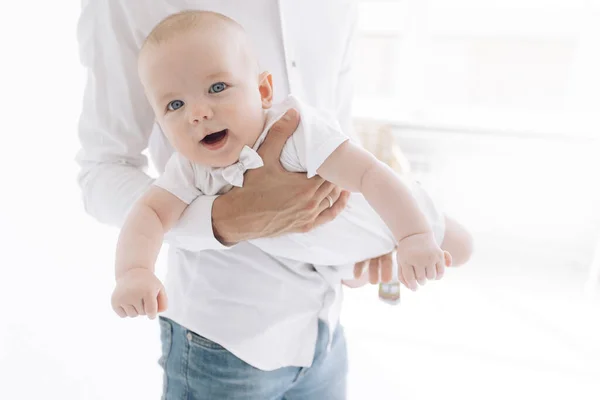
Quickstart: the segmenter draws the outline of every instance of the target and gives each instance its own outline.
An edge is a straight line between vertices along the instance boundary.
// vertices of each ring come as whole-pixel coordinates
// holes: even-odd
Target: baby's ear
[[[272,105],[273,95],[273,91],[272,76],[269,72],[265,71],[265,72],[261,73],[259,77],[259,90],[261,97],[262,105],[263,109],[269,109]]]

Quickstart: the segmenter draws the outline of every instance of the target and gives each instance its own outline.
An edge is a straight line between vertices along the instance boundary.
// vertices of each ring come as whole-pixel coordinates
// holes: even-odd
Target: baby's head
[[[266,72],[260,73],[257,61],[243,28],[233,20],[220,14],[202,11],[185,11],[170,16],[159,23],[148,36],[141,49],[138,63],[139,75],[149,101],[154,110],[157,121],[175,149],[188,159],[196,163],[216,167],[227,166],[237,161],[244,145],[252,146],[262,131],[264,124],[264,110],[272,106],[272,76]]]

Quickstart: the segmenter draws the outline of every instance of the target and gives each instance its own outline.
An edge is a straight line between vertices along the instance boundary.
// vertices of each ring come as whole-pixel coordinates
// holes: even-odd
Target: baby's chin
[[[191,161],[197,164],[206,166],[214,168],[221,168],[229,166],[239,161],[239,158],[242,148],[238,146],[235,148],[231,148],[221,149],[221,151],[216,151],[212,152],[205,149],[195,154]]]
[[[242,151],[238,152],[237,156],[232,156],[234,155],[223,157],[219,157],[212,162],[211,161],[211,166],[217,168],[221,168],[229,166],[239,161],[239,154]]]

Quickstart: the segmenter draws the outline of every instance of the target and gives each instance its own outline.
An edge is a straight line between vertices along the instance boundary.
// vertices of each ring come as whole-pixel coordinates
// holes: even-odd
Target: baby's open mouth
[[[224,130],[213,133],[206,136],[201,140],[201,143],[208,146],[213,146],[217,144],[227,137],[228,129],[224,129]]]

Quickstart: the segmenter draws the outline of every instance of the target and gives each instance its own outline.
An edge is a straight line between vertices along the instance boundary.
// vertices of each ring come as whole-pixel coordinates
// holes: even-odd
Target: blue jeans
[[[331,349],[329,354],[326,349],[329,335],[326,324],[319,320],[318,336],[313,364],[309,368],[293,367],[285,367],[271,371],[260,370],[241,360],[221,346],[191,331],[169,319],[160,316],[162,355],[159,362],[164,371],[163,380],[163,400],[231,400],[235,399],[254,400],[342,400],[346,398],[347,352],[343,329],[340,324],[335,331]]]

